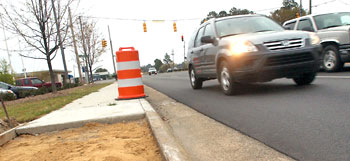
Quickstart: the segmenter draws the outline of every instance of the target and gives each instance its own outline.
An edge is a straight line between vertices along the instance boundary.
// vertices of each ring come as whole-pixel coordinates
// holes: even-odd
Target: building
[[[27,77],[36,77],[46,82],[51,82],[50,73],[49,75],[49,70],[44,70],[42,71],[27,72],[26,75],[27,73]],[[53,70],[56,82],[61,82],[61,83],[63,82],[64,70]],[[25,73],[18,73],[15,77],[17,79],[26,77],[24,75],[24,74]],[[71,73],[71,71],[68,71],[68,73]]]

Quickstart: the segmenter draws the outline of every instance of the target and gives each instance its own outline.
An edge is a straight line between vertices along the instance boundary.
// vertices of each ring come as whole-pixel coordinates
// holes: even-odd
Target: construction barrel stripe
[[[142,80],[141,78],[135,78],[133,79],[119,79],[118,82],[118,87],[123,87],[138,86],[143,85]]]
[[[117,62],[117,67],[118,71],[124,70],[135,69],[140,68],[140,62],[138,60],[136,61],[121,62]]]
[[[116,52],[117,58],[117,64],[118,86],[118,92],[119,94],[118,99],[129,99],[136,98],[145,97],[144,91],[144,87],[142,82],[140,65],[138,51],[136,50],[132,47],[127,47],[125,48],[121,48]],[[124,50],[127,49],[129,50]]]
[[[126,70],[118,71],[118,77],[122,77],[124,81],[124,79],[140,78],[141,78],[141,70],[139,69],[129,69],[131,70]]]

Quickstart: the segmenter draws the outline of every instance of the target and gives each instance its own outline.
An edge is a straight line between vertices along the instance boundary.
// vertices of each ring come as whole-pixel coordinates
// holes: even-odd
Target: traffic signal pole
[[[114,75],[116,75],[116,70],[114,56],[112,42],[110,34],[109,24],[108,26],[109,40],[110,40],[111,52],[113,65],[114,71]]]

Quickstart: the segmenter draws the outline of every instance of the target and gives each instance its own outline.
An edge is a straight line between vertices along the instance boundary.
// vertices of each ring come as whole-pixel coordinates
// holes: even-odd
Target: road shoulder
[[[160,115],[164,121],[168,124],[173,134],[187,152],[192,160],[210,161],[215,160],[283,160],[293,160],[293,159],[269,147],[264,144],[241,133],[218,122],[201,114],[185,105],[176,101],[161,93],[145,85],[145,91],[148,96],[146,99]]]

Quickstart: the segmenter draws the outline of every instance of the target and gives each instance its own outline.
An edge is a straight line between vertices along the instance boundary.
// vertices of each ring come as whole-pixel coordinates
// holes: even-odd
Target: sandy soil
[[[0,148],[0,161],[49,161],[53,160],[74,161],[158,161],[162,160],[159,149],[148,125],[145,120],[135,122],[112,124],[112,125],[93,123],[88,124],[81,128],[70,129],[59,132],[55,132],[43,134],[36,136],[25,135],[18,137],[1,147]]]

